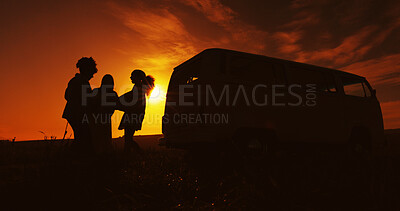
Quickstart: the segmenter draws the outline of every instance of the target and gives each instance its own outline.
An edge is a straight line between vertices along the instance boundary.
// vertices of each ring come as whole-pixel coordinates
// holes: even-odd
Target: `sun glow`
[[[164,102],[166,97],[165,98],[166,94],[165,91],[162,89],[160,85],[155,85],[155,86],[150,95],[149,100],[152,103],[157,103]]]

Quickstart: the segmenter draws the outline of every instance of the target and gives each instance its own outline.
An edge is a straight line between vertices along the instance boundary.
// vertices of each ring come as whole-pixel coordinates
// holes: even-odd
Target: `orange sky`
[[[44,136],[38,131],[43,131],[49,136],[62,137],[66,121],[61,116],[65,103],[63,96],[67,84],[77,71],[75,67],[76,61],[83,56],[92,56],[97,62],[99,71],[90,82],[93,88],[99,86],[102,76],[108,73],[114,76],[117,94],[122,94],[132,87],[129,78],[131,70],[139,68],[155,77],[157,86],[147,108],[143,129],[136,134],[148,134],[161,133],[161,124],[160,119],[163,113],[166,89],[172,68],[206,48],[217,47],[243,51],[341,69],[365,76],[377,90],[382,105],[386,128],[400,128],[400,122],[400,33],[400,7],[397,1],[350,0],[340,3],[336,1],[305,0],[260,1],[247,2],[238,0],[162,0],[132,1],[128,0],[108,1],[79,1],[75,0],[62,2],[48,0],[22,1],[3,0],[0,4],[0,65],[1,69],[0,86],[0,116],[0,139],[17,137],[17,140],[40,139]],[[121,113],[115,112],[113,137],[122,135],[122,131],[116,130]],[[72,133],[70,128],[67,137]]]

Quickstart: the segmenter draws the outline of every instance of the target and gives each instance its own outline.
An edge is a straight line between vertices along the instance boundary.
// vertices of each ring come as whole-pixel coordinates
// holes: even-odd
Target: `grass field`
[[[400,210],[400,138],[398,131],[388,131],[387,136],[389,145],[381,155],[373,157],[349,156],[343,151],[320,149],[279,152],[272,157],[259,160],[248,160],[233,152],[217,153],[211,150],[191,151],[168,149],[157,146],[157,139],[161,136],[144,136],[136,138],[143,152],[126,155],[121,152],[122,140],[114,140],[116,151],[113,155],[90,157],[79,157],[69,152],[68,141],[55,141],[0,143],[0,210],[35,209],[48,210],[120,210],[153,209],[245,209],[306,210]]]

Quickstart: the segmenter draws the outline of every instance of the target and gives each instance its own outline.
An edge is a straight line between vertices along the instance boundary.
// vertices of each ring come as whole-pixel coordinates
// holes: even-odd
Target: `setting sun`
[[[161,86],[159,85],[155,85],[154,89],[153,89],[149,98],[149,102],[152,103],[157,103],[164,102],[165,100],[166,93],[165,92]]]

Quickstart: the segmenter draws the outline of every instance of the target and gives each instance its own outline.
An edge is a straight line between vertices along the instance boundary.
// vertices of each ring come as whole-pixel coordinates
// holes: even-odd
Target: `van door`
[[[337,131],[343,116],[340,98],[338,95],[337,90],[332,73],[317,69],[310,69],[300,66],[289,66],[286,72],[288,79],[288,89],[301,96],[301,104],[293,106],[288,105],[287,108],[289,118],[288,131],[297,141],[314,142],[332,142],[337,140],[338,136]]]
[[[344,125],[347,133],[347,137],[350,137],[351,131],[354,127],[364,127],[369,129],[373,126],[376,121],[376,109],[374,109],[376,104],[373,99],[371,91],[367,85],[365,79],[360,77],[345,74],[341,74],[340,79],[343,87],[344,99],[344,112],[345,120]]]
[[[182,137],[183,133],[189,134],[194,132],[193,127],[189,127],[194,116],[198,113],[198,109],[197,105],[195,92],[197,84],[198,84],[201,71],[201,58],[197,58],[187,63],[183,66],[175,70],[171,78],[167,94],[165,113],[163,117],[162,128],[164,136],[175,137]]]
[[[320,123],[317,127],[320,129],[317,132],[317,136],[320,138],[319,141],[324,142],[340,142],[343,138],[343,133],[339,132],[344,130],[344,126],[343,125],[344,121],[343,102],[343,95],[340,94],[337,83],[337,80],[332,72],[328,71],[323,71],[324,79],[325,79],[324,84],[319,88],[316,103],[319,104],[318,120],[316,120]]]

